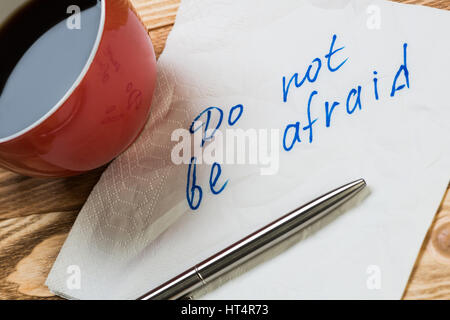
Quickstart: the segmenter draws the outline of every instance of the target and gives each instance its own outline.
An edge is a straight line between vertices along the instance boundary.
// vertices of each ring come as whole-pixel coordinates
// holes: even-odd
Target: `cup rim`
[[[53,115],[69,98],[84,79],[92,64],[100,46],[101,39],[102,39],[105,27],[106,13],[106,0],[100,0],[101,4],[101,13],[99,26],[96,39],[94,45],[91,50],[90,54],[87,61],[79,75],[71,86],[64,95],[49,111],[36,121],[27,127],[11,135],[1,138],[0,136],[0,144],[13,140],[27,133],[35,128],[41,124]]]

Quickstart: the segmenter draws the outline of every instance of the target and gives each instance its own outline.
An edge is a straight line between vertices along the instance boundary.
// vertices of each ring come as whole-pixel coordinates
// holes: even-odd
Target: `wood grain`
[[[47,275],[79,211],[104,169],[104,167],[82,176],[62,179],[37,179],[20,176],[0,169],[0,299],[59,299],[51,294],[44,284]],[[450,188],[446,195],[424,242],[404,295],[404,299],[450,299]],[[158,57],[162,52],[168,35],[174,23],[180,0],[131,0],[147,26]],[[450,0],[405,0],[397,2],[427,5],[433,7],[450,10]]]
[[[408,300],[417,299],[450,299],[450,189],[448,189],[446,194],[432,225],[427,234],[419,254],[408,284],[405,290],[403,298]]]

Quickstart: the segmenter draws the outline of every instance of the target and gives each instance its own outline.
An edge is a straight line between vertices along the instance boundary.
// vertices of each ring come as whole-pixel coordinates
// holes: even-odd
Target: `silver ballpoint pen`
[[[266,250],[322,218],[341,205],[362,190],[367,185],[363,179],[359,179],[336,189],[316,199],[285,215],[246,237],[198,264],[149,292],[138,298],[138,300],[165,299],[179,299],[188,298],[195,291],[209,282],[228,272]]]

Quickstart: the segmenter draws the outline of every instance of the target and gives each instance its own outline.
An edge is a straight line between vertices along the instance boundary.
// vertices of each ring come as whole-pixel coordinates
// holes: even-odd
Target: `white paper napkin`
[[[400,298],[421,244],[449,181],[450,165],[450,107],[448,90],[450,13],[441,10],[377,1],[358,0],[324,1],[199,0],[183,1],[165,49],[158,62],[158,83],[148,124],[139,140],[106,170],[82,210],[47,279],[49,289],[64,297],[79,299],[134,299],[267,223],[321,194],[360,177],[367,179],[369,195],[318,227],[291,240],[288,247],[236,277],[207,293],[204,298],[307,298]],[[197,211],[190,210],[187,199],[188,164],[174,165],[170,154],[177,142],[171,140],[172,133],[179,128],[187,129],[198,114],[212,105],[224,111],[223,123],[219,131],[225,133],[226,129],[259,130],[278,129],[281,134],[273,148],[279,156],[279,169],[275,175],[261,175],[261,169],[268,165],[244,165],[224,163],[214,191],[228,181],[220,195],[212,194],[210,186],[212,165],[200,163],[196,168],[196,184],[202,187],[203,198]],[[300,81],[315,57],[321,59],[321,69],[315,82],[306,81],[301,87],[291,86],[285,103],[283,99],[283,76],[288,80],[297,72]],[[284,129],[298,120],[301,124],[301,141],[288,152],[281,147]],[[407,59],[409,86],[390,96],[395,75]],[[362,86],[361,106],[349,115],[345,105],[350,90]],[[307,107],[312,90],[319,92],[313,98],[310,110],[313,124],[313,142],[309,142]],[[230,110],[241,103],[244,111],[233,127],[227,122]],[[325,101],[339,101],[330,120],[330,127],[326,126]],[[330,49],[335,34],[334,49],[344,48],[333,55],[329,67],[326,56]],[[407,83],[404,70],[399,73],[397,87]],[[373,77],[378,79],[378,101],[375,98]],[[340,70],[330,72],[346,59]],[[317,61],[311,68],[311,76],[317,68]]]

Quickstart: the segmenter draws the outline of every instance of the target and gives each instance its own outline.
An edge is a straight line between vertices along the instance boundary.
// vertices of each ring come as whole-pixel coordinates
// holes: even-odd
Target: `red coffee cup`
[[[23,130],[0,140],[0,165],[5,168],[24,175],[39,177],[59,177],[75,175],[97,168],[109,162],[129,147],[141,132],[147,120],[156,80],[156,61],[152,43],[145,27],[128,0],[101,0],[102,11],[99,31],[88,61],[76,81],[58,104],[49,107],[49,112],[37,121]],[[26,0],[15,0],[21,6]],[[41,81],[45,81],[44,74]]]

